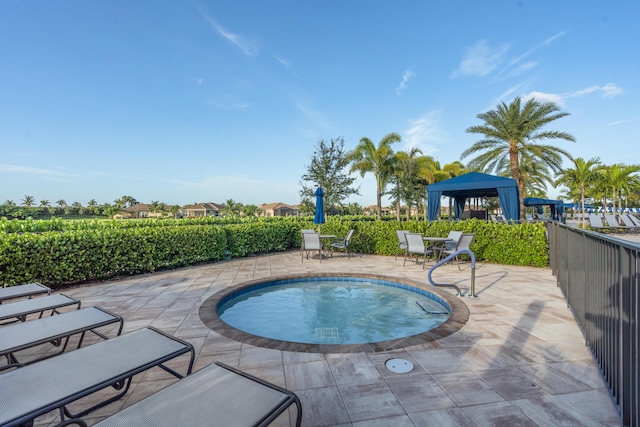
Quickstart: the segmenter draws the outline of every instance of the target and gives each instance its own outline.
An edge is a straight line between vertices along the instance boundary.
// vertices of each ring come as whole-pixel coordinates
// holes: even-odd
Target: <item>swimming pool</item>
[[[200,308],[200,317],[210,328],[227,337],[258,346],[293,351],[316,352],[375,352],[424,343],[453,333],[466,323],[469,313],[466,305],[450,294],[414,281],[383,276],[340,274],[285,276],[249,282],[234,286],[219,292],[208,299]]]

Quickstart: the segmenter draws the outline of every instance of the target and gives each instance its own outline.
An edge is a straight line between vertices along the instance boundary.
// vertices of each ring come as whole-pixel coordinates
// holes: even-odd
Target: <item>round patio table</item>
[[[425,236],[422,238],[426,241],[431,242],[436,260],[440,260],[441,253],[445,246],[447,242],[453,241],[453,238],[443,237],[435,237]]]

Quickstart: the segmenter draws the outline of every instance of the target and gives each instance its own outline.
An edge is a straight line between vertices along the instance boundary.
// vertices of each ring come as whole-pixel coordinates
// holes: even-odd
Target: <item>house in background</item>
[[[180,212],[183,217],[207,217],[212,216],[217,217],[222,215],[222,211],[225,209],[225,205],[208,202],[204,203],[201,203],[185,206],[180,209]]]
[[[120,214],[122,218],[145,218],[152,217],[156,214],[151,213],[150,208],[151,210],[151,205],[149,204],[138,203],[128,207],[124,208]],[[159,212],[158,215],[162,215]]]
[[[283,216],[300,216],[299,206],[293,206],[279,202],[275,203],[262,204],[258,207],[262,215],[266,217]]]

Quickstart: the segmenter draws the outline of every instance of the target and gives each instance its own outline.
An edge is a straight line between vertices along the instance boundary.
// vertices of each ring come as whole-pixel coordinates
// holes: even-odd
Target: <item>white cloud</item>
[[[410,70],[406,70],[403,75],[402,80],[398,87],[396,89],[396,93],[400,95],[406,88],[409,81],[416,77],[416,73]]]
[[[563,106],[565,102],[566,96],[558,94],[553,94],[535,91],[534,91],[522,96],[522,101],[527,101],[530,99],[535,98],[539,102],[552,102],[559,106]]]
[[[56,170],[40,168],[26,166],[12,165],[6,165],[0,164],[0,172],[13,173],[19,173],[24,174],[41,176],[48,177],[62,178],[77,177],[81,177],[81,175],[63,172]],[[58,169],[66,170],[66,168],[60,167]]]
[[[530,61],[518,66],[523,60],[541,48],[550,44],[567,33],[567,31],[565,30],[550,37],[509,62],[506,67],[496,74],[496,79],[512,77],[519,75],[534,68],[539,64],[535,61]]]
[[[480,40],[474,45],[468,48],[465,56],[458,69],[453,72],[451,76],[453,78],[460,76],[470,76],[474,75],[481,76],[485,76],[495,69],[499,63],[503,60],[505,53],[509,50],[510,46],[506,44],[493,48],[489,46],[485,40]]]
[[[217,108],[228,110],[241,110],[251,107],[251,103],[235,101],[228,100],[212,99],[208,99],[207,102],[208,104]]]
[[[417,119],[413,119],[409,121],[409,127],[404,133],[405,137],[402,139],[405,143],[405,149],[410,149],[414,147],[420,148],[424,155],[431,155],[439,150],[434,146],[447,139],[446,134],[439,128],[439,122],[440,110],[434,110]]]
[[[245,55],[249,56],[253,56],[257,54],[258,50],[257,46],[253,43],[238,35],[230,32],[226,30],[205,12],[201,8],[197,8],[202,16],[218,34],[242,50]]]
[[[569,93],[559,94],[553,94],[534,91],[528,94],[522,96],[523,100],[527,100],[535,97],[539,102],[553,102],[559,106],[563,106],[566,100],[570,98],[584,96],[599,93],[605,98],[613,97],[624,93],[624,90],[613,83],[609,83],[603,86],[595,85]]]
[[[292,61],[282,58],[276,55],[274,55],[274,57],[279,63],[285,67],[285,68],[290,69],[294,66],[293,65]]]

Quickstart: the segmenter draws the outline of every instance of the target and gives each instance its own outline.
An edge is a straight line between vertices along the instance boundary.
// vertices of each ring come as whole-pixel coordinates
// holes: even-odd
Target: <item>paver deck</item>
[[[254,279],[309,272],[361,273],[401,277],[426,282],[426,272],[421,265],[403,264],[391,257],[356,254],[354,258],[336,256],[328,260],[300,260],[299,251],[288,251],[127,278],[63,290],[69,295],[82,301],[83,306],[99,305],[126,318],[123,333],[151,325],[189,341],[195,346],[197,355],[195,371],[218,360],[296,392],[303,403],[303,426],[559,426],[620,426],[617,412],[580,331],[549,269],[480,264],[476,272],[476,298],[461,297],[470,310],[470,320],[457,332],[443,339],[387,352],[339,354],[301,353],[256,347],[221,336],[204,325],[199,316],[199,307],[210,296],[226,287]],[[93,423],[176,381],[159,368],[136,378],[128,396],[90,415],[86,420]],[[435,281],[458,284],[467,294],[470,283],[470,271],[448,265],[438,269],[434,276]],[[411,373],[397,374],[387,370],[384,364],[389,358],[405,358],[416,366]],[[274,425],[288,426],[296,416],[292,413],[277,420]],[[40,419],[36,425],[48,425],[56,419],[57,413]]]

